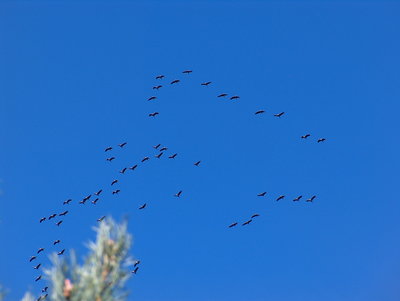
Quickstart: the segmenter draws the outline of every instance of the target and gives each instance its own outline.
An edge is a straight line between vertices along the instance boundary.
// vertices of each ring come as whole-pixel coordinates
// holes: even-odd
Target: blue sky
[[[48,248],[41,262],[47,266],[52,240],[61,239],[65,248],[74,249],[82,256],[86,253],[84,242],[94,238],[92,227],[101,215],[110,215],[120,220],[128,216],[130,230],[134,236],[132,254],[143,261],[139,274],[127,284],[132,293],[129,300],[198,301],[208,300],[341,301],[399,300],[400,205],[398,197],[399,149],[398,133],[400,49],[400,4],[396,2],[299,1],[295,2],[261,1],[165,1],[161,2],[109,1],[0,1],[0,135],[2,143],[0,161],[0,283],[10,289],[9,300],[18,300],[27,289],[37,294],[40,288],[33,280],[37,274],[27,260],[40,247]],[[37,223],[40,217],[63,211],[62,202],[69,197],[75,201],[61,227]],[[76,205],[79,200],[102,187],[106,192],[97,205]],[[177,159],[155,158],[152,146],[159,143],[168,147],[168,154],[178,153]],[[115,149],[115,162],[106,162],[104,148],[128,141],[125,149]],[[121,168],[139,162],[145,156],[153,157],[134,171],[121,176],[118,172]],[[246,227],[226,228],[233,221],[244,222],[253,212],[262,215]],[[164,87],[156,92],[151,89],[158,74],[165,74]],[[114,179],[119,179],[120,196],[111,196],[109,184]],[[317,197],[313,204],[291,201],[298,195]],[[222,100],[216,97],[220,93],[241,96],[237,101]],[[159,110],[160,115],[151,120],[146,114]],[[182,80],[175,87],[168,84],[173,78]],[[172,197],[178,190],[184,190],[181,199]],[[280,119],[271,116],[282,111],[287,113]],[[193,69],[192,75],[180,74],[184,69]],[[213,81],[209,87],[199,86],[203,81]],[[136,209],[145,202],[149,205],[144,211]],[[299,138],[306,133],[312,134],[307,141]],[[327,142],[316,144],[318,137],[325,137]],[[146,100],[152,95],[159,97],[153,103]],[[275,203],[280,193],[288,198]],[[266,110],[264,115],[255,116],[254,111]],[[269,192],[265,198],[255,196],[264,191]],[[203,161],[197,169],[193,164],[197,160]]]

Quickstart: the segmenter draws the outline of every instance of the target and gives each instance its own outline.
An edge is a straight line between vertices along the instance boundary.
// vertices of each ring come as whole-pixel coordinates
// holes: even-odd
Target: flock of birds
[[[55,224],[58,228],[62,225],[64,217],[68,216],[69,210],[65,210],[59,213],[54,213],[48,216],[42,217],[39,219],[39,223],[56,219]],[[78,201],[78,204],[83,205],[89,201],[95,206],[103,193],[103,189],[99,189],[99,190],[82,198],[82,200]],[[175,159],[178,155],[178,153],[171,153],[167,155],[168,147],[157,144],[152,147],[159,152],[154,157],[158,159],[162,157],[165,153],[169,159]],[[243,222],[233,222],[226,227],[231,228],[241,225],[244,226],[248,225],[255,219],[261,215],[255,212],[250,218]],[[129,171],[133,171],[137,169],[139,164],[150,160],[149,156],[141,158],[140,163],[124,167],[119,172],[120,174],[124,174]],[[120,189],[114,188],[119,184],[119,179],[115,179],[110,182],[112,196],[120,194]],[[46,248],[40,247],[36,252],[36,254],[30,257],[29,262],[37,261],[40,254],[44,252]],[[48,295],[48,286],[42,288],[42,294],[38,297],[38,301],[46,299]],[[137,274],[139,268],[140,260],[138,260],[134,263],[132,273]],[[310,203],[314,201],[317,195],[313,195],[304,201]],[[115,147],[109,146],[104,150],[107,154],[113,151]],[[229,94],[225,93],[221,93],[216,96],[218,98],[227,98]],[[272,115],[278,118],[284,117],[285,111]],[[69,205],[74,200],[68,199],[61,203],[65,206]],[[158,82],[165,79],[165,75],[159,75],[155,77]],[[112,162],[117,158],[114,156],[108,156],[105,161]],[[304,196],[300,195],[293,199],[293,202],[297,202],[302,200]],[[152,87],[152,89],[157,91],[163,87],[163,85],[159,84]],[[179,79],[175,79],[170,82],[170,85],[175,85],[181,82]],[[207,87],[213,83],[210,81],[200,83],[200,85]],[[178,198],[182,195],[183,191],[181,189],[173,195]],[[53,246],[59,245],[62,241],[59,239],[52,241]],[[148,114],[149,117],[155,117],[160,114],[158,111]],[[235,100],[240,99],[240,96],[236,95],[232,95],[228,99]],[[308,132],[300,137],[302,139],[307,139],[311,136]],[[280,201],[287,197],[284,195],[279,195],[276,199],[276,201]],[[42,266],[43,265],[39,263],[32,268],[39,271]],[[254,115],[260,115],[265,113],[265,110],[257,110]],[[65,249],[62,249],[57,252],[57,256],[61,256],[65,253]],[[127,145],[127,142],[123,142],[117,146],[122,149]],[[256,195],[259,197],[265,197],[268,192],[262,192]],[[138,207],[137,209],[142,210],[146,208],[147,204],[145,203]],[[201,159],[193,163],[194,166],[199,167],[201,163]],[[325,142],[326,138],[317,138],[317,143]],[[157,96],[150,96],[147,101],[152,101],[157,99]],[[102,222],[107,216],[102,216],[97,219],[98,222]],[[42,279],[41,274],[34,279],[36,283]],[[192,70],[184,70],[182,74],[188,74],[192,73]]]

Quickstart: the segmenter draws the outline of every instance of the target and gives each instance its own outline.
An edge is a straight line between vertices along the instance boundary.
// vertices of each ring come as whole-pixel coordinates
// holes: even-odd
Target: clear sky
[[[40,260],[46,267],[53,239],[61,239],[64,248],[76,250],[82,256],[87,252],[83,243],[95,237],[92,228],[101,215],[111,215],[120,221],[127,216],[134,238],[133,255],[143,261],[138,276],[128,282],[132,300],[161,301],[322,301],[398,301],[400,297],[400,206],[397,188],[399,184],[400,36],[400,3],[380,1],[298,1],[294,2],[268,1],[107,1],[0,1],[0,191],[0,282],[10,290],[9,300],[18,300],[28,288],[36,295],[42,286],[33,281],[37,274],[28,260],[40,246],[47,248]],[[69,198],[74,200],[61,228],[49,223],[39,224],[38,218],[66,210],[62,202]],[[102,187],[105,193],[97,205],[77,205],[79,200]],[[230,222],[243,222],[254,213],[261,214],[250,225],[227,229]],[[162,158],[156,160],[152,146],[159,143],[170,148]],[[115,162],[107,162],[104,149],[114,145]],[[119,196],[111,195],[110,181],[118,179]],[[120,168],[140,163],[136,171],[119,174]],[[219,93],[241,96],[237,101],[216,98]],[[303,201],[313,195],[318,195],[312,204]],[[164,85],[158,92],[151,89],[156,83]],[[182,80],[176,86],[168,84],[173,78]],[[155,119],[147,116],[153,111],[161,112]],[[213,81],[209,87],[199,86],[202,81]],[[301,202],[291,202],[297,195],[304,195]],[[282,111],[287,112],[280,119],[272,115]],[[129,143],[122,150],[116,145],[125,141]],[[186,69],[194,70],[190,76],[180,73]],[[164,74],[165,80],[156,81],[154,76]],[[183,190],[181,198],[172,197],[178,190]],[[164,156],[177,152],[174,161]],[[306,141],[299,138],[306,133],[312,134]],[[262,191],[268,192],[266,198],[256,197]],[[254,112],[262,109],[266,114],[254,116]],[[323,143],[315,142],[320,136],[328,139]],[[143,156],[151,156],[150,160],[141,164]],[[280,193],[287,199],[275,202]],[[145,201],[146,210],[136,209]],[[154,101],[146,101],[152,95],[159,97]],[[192,164],[198,160],[202,161],[198,168]]]

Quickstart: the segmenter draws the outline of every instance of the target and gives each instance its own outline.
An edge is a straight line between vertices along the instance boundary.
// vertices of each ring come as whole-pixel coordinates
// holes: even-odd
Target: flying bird
[[[124,168],[119,172],[123,174],[124,174],[127,169],[126,167]]]
[[[92,204],[96,205],[99,199],[99,198],[94,199],[96,200],[91,201]]]
[[[192,70],[185,70],[181,73],[188,74],[189,74],[193,72]]]
[[[211,84],[213,82],[209,81],[207,82],[201,83],[202,86],[207,86]]]
[[[162,144],[158,144],[152,147],[155,149],[158,149],[161,145]]]
[[[103,216],[98,219],[97,220],[98,222],[102,222],[105,218],[107,216]]]
[[[297,197],[292,201],[300,201],[300,200],[302,197],[302,195],[301,195]]]
[[[259,214],[255,214],[251,216],[251,220],[252,219],[256,217],[259,217],[260,215]]]
[[[112,157],[105,159],[110,162],[114,160],[115,158],[116,157]]]
[[[140,209],[144,209],[145,208],[147,204],[145,203],[138,208]]]
[[[28,261],[31,262],[37,258],[36,256],[31,256],[30,260]]]
[[[255,114],[256,115],[261,114],[266,112],[263,110],[258,110],[260,111],[256,111]]]
[[[53,243],[53,245],[59,244],[61,241],[59,240],[55,240]]]
[[[59,214],[59,216],[66,216],[64,215],[68,214],[69,211],[67,211],[69,210],[65,211]]]
[[[230,96],[230,100],[233,100],[241,98],[240,97],[236,95],[231,97]]]
[[[324,138],[321,138],[317,140],[318,143],[323,142],[327,139]]]
[[[48,288],[47,286],[43,288],[42,291],[43,292],[47,292]]]
[[[86,201],[90,199],[91,198],[91,194],[87,196],[82,200]]]
[[[231,228],[237,225],[239,223],[236,222],[231,224],[227,227]]]
[[[310,135],[311,134],[307,134],[300,137],[303,139],[305,139],[309,137]]]
[[[278,201],[279,201],[283,199],[284,197],[285,199],[285,195],[281,195],[275,200]]]
[[[162,152],[168,150],[168,148],[167,147],[163,147],[158,151]]]
[[[64,200],[63,205],[69,204],[72,200],[73,199],[69,199],[65,201]]]
[[[134,263],[134,267],[135,267],[140,264],[140,262],[142,261],[138,260]]]
[[[41,265],[41,263],[40,263],[32,268],[36,269],[39,269]]]
[[[114,191],[112,191],[113,196],[115,194],[117,194],[121,191],[118,189]]]
[[[86,202],[86,200],[81,200],[83,201],[79,201],[79,204],[85,204]]]
[[[102,190],[101,188],[98,192],[94,193],[97,197],[98,196],[101,194]]]
[[[158,112],[153,112],[155,113],[150,113],[149,115],[150,117],[154,117],[160,113]]]
[[[178,83],[181,81],[179,80],[174,80],[169,84],[173,84]]]
[[[174,159],[177,155],[177,153],[176,153],[172,155],[167,158]]]
[[[162,75],[158,75],[157,77],[156,75],[156,79],[162,79],[166,76]]]
[[[40,280],[42,277],[42,275],[38,276],[35,280],[36,282]]]
[[[180,197],[182,193],[182,191],[180,191],[173,196],[177,197]]]
[[[242,226],[244,226],[250,224],[252,221],[252,219],[251,219],[247,221],[242,224]]]
[[[122,148],[123,147],[128,143],[126,142],[122,142],[124,143],[118,144],[120,148],[121,147]]]
[[[150,159],[149,157],[145,157],[140,161],[143,162],[144,162]]]
[[[39,248],[37,252],[37,254],[38,254],[44,251],[46,249],[42,248]]]
[[[48,219],[48,220],[52,220],[51,219],[56,217],[58,215],[56,214],[51,214]]]
[[[63,221],[62,220],[58,222],[57,221],[56,225],[59,226],[61,225]]]
[[[135,165],[131,167],[128,169],[135,170],[136,169],[138,165]]]
[[[267,193],[268,192],[263,192],[258,194],[257,195],[257,196],[262,197],[266,195]]]
[[[117,179],[116,179],[112,181],[111,186],[119,182],[118,181]]]
[[[199,165],[201,162],[202,161],[198,161],[194,163],[195,166],[199,166]]]
[[[163,152],[161,152],[157,155],[155,155],[156,158],[160,158],[163,154]]]
[[[316,197],[316,195],[313,195],[312,197],[306,200],[306,202],[313,202],[313,201]]]
[[[56,254],[58,255],[63,255],[65,251],[65,249],[61,250],[61,251]]]
[[[154,96],[153,96],[149,98],[148,97],[148,101],[154,100],[158,98]]]
[[[132,272],[134,274],[136,274],[139,268],[140,267],[136,267]]]
[[[152,88],[157,90],[163,86],[161,85],[156,85],[158,86],[152,86],[154,87]]]
[[[112,150],[112,147],[107,147],[105,150],[105,152]]]
[[[41,223],[46,220],[46,217],[42,217],[39,221],[39,223]]]
[[[228,95],[229,94],[223,93],[221,94],[220,94],[216,97],[224,97]]]
[[[284,112],[280,112],[282,113],[274,114],[275,117],[280,117],[286,113]]]

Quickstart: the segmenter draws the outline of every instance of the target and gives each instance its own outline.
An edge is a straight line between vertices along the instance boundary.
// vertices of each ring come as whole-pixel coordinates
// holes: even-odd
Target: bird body
[[[31,256],[30,260],[28,261],[31,262],[37,258],[36,256]]]
[[[65,201],[64,200],[63,205],[69,204],[72,200],[73,199],[69,199]]]
[[[284,198],[286,196],[283,195],[281,195],[275,200],[278,201]]]
[[[102,190],[101,188],[98,192],[94,193],[97,197],[98,196],[101,194]]]
[[[154,117],[160,113],[158,112],[153,112],[155,113],[150,113],[149,115],[150,117]]]
[[[59,256],[64,254],[65,250],[64,248],[62,251],[61,249],[61,251],[56,254],[59,255]]]
[[[161,145],[162,144],[158,144],[152,147],[155,149],[158,149]]]
[[[132,272],[133,274],[137,274],[137,270],[138,272],[139,267],[136,267]]]
[[[69,211],[67,211],[69,210],[65,211],[59,214],[59,216],[66,216],[64,215],[68,214]]]
[[[140,262],[142,261],[138,260],[134,263],[134,267],[135,267],[140,264]]]
[[[251,219],[247,221],[242,224],[242,226],[244,226],[250,224],[252,221],[252,219]]]
[[[96,200],[91,201],[92,204],[96,205],[99,199],[99,198],[94,199]]]
[[[207,86],[211,84],[213,82],[209,81],[207,82],[201,83],[202,86]]]
[[[112,157],[105,159],[110,162],[114,160],[115,158],[116,157]]]
[[[231,228],[234,227],[239,223],[236,222],[231,224],[227,227]]]
[[[39,221],[39,223],[41,223],[46,220],[46,217],[42,217]]]
[[[260,111],[256,111],[255,114],[256,115],[261,114],[266,112],[263,110],[258,110]]]
[[[105,150],[105,152],[112,150],[112,147],[107,147]]]
[[[140,161],[143,162],[144,162],[150,159],[149,157],[145,157]]]
[[[128,169],[135,170],[136,169],[138,165],[135,165],[131,167]]]
[[[40,263],[32,268],[36,269],[39,269],[41,265],[41,263]]]
[[[202,161],[198,161],[194,163],[195,166],[199,166],[199,165],[201,162]]]
[[[153,96],[149,98],[148,97],[148,101],[154,100],[158,98],[155,96]]]
[[[318,143],[323,142],[327,139],[324,138],[321,138],[317,140]]]
[[[154,157],[159,158],[163,155],[163,152],[160,152],[159,154]]]
[[[37,254],[38,254],[44,251],[46,249],[42,248],[39,248],[37,252]]]
[[[167,147],[163,147],[158,151],[162,152],[168,150],[168,148]]]
[[[118,144],[120,148],[121,147],[122,148],[123,147],[128,143],[126,142],[122,142],[124,143]]]
[[[154,87],[152,88],[157,90],[161,88],[163,86],[161,85],[156,85],[158,86],[152,86]]]
[[[266,195],[267,193],[268,192],[263,192],[261,193],[260,193],[256,196],[262,197]]]
[[[312,197],[306,200],[306,202],[313,202],[313,201],[316,197],[316,195],[313,195]]]
[[[119,172],[123,174],[124,174],[127,169],[126,167],[124,168]]]
[[[251,219],[256,218],[254,217],[259,217],[261,215],[257,214],[253,214],[251,217]]]
[[[286,113],[284,112],[280,112],[282,113],[274,114],[275,117],[280,117]]]
[[[310,135],[311,134],[307,134],[300,137],[303,139],[305,139],[309,137]]]
[[[119,182],[118,181],[117,179],[116,179],[112,181],[111,186]]]
[[[112,191],[113,196],[115,194],[117,194],[121,191],[118,189],[114,191]]]
[[[221,94],[220,94],[216,97],[224,97],[228,95],[229,94],[223,93]]]
[[[41,274],[40,276],[39,276],[35,279],[36,283],[37,281],[41,280],[42,276]]]
[[[302,195],[301,195],[297,197],[292,201],[300,201],[300,200],[302,197]]]
[[[180,80],[174,80],[169,84],[175,84],[180,82]]]
[[[105,218],[105,216],[103,216],[98,219],[96,220],[99,222],[103,221]]]
[[[181,73],[188,74],[189,74],[193,72],[192,70],[185,70]]]
[[[144,209],[145,208],[147,204],[145,203],[138,208],[140,209]]]
[[[236,95],[231,97],[230,96],[230,100],[233,100],[241,98],[240,97]]]
[[[53,245],[59,244],[61,241],[59,240],[55,240],[53,243]]]
[[[48,220],[52,220],[51,219],[56,217],[57,215],[58,214],[53,214],[49,216]]]
[[[158,75],[157,77],[156,75],[156,79],[162,79],[166,76],[162,75]]]
[[[177,155],[177,153],[176,153],[172,155],[167,158],[174,159]]]
[[[61,225],[63,221],[62,220],[58,222],[57,221],[56,225],[59,226]]]
[[[180,197],[182,193],[182,191],[180,191],[173,196],[177,197]]]

